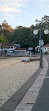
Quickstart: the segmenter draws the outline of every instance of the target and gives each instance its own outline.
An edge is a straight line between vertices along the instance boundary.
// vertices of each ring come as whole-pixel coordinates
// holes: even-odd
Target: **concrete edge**
[[[42,71],[41,71],[39,76],[37,77],[35,81],[31,87],[27,92],[23,98],[14,111],[31,111],[34,105],[40,90],[40,88],[41,88],[46,75],[48,68],[48,63],[46,59],[45,58],[44,56],[43,61],[43,67]]]

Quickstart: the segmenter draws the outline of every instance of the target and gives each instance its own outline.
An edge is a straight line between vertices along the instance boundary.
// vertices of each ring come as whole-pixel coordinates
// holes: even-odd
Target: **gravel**
[[[13,94],[28,80],[36,71],[39,67],[39,61],[28,62],[26,63],[20,61],[24,59],[26,60],[29,58],[25,57],[24,58],[22,57],[14,57],[12,58],[4,59],[0,60],[0,108],[12,95]]]

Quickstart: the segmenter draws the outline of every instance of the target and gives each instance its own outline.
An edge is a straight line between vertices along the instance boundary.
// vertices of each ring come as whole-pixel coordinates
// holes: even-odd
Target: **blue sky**
[[[12,28],[16,28],[15,27],[20,25],[24,26],[29,27],[33,24],[35,24],[35,19],[37,19],[41,20],[41,19],[44,15],[48,15],[49,17],[49,0],[0,0],[0,23],[1,25],[3,21],[6,20],[7,21],[9,25],[11,25]]]

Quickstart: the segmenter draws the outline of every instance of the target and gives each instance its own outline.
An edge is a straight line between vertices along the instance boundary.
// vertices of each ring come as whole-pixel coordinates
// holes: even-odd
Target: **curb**
[[[40,73],[40,74],[35,81],[31,87],[28,91],[23,98],[14,111],[31,111],[34,105],[40,90],[40,88],[41,88],[46,75],[48,68],[48,63],[44,57],[43,60],[43,68],[41,72]]]

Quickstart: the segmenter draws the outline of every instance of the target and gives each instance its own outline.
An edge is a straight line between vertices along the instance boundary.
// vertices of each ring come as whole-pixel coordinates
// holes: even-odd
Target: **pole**
[[[42,57],[42,48],[41,50],[42,47],[40,43],[40,68],[43,68],[43,64]],[[41,33],[42,29],[42,26],[40,26],[40,41],[42,37],[42,31]]]

